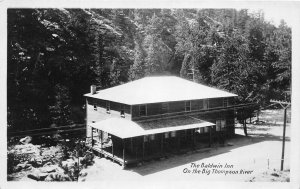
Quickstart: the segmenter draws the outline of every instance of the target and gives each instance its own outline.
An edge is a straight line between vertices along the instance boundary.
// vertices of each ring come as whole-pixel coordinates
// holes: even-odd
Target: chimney
[[[90,91],[92,95],[95,94],[96,94],[96,85],[91,85],[90,90],[92,91]]]

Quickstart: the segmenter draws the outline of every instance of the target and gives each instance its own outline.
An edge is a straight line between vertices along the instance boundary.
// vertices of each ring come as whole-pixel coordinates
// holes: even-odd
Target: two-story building
[[[86,134],[94,151],[104,156],[109,157],[123,165],[164,156],[173,153],[208,147],[214,142],[222,142],[226,138],[234,135],[234,97],[237,95],[193,82],[174,76],[160,76],[158,77],[147,77],[114,87],[103,90],[97,91],[95,86],[91,86],[91,92],[85,95],[86,98],[87,124]]]

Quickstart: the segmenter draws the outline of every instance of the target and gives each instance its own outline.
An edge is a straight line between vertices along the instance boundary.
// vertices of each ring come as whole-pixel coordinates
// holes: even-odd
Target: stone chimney
[[[92,91],[90,91],[92,95],[95,94],[96,94],[96,85],[91,85],[90,90]]]

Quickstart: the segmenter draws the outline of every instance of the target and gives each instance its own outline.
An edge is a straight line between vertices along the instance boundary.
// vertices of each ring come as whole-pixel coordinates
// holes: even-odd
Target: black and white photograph
[[[107,7],[96,3],[88,7],[81,2],[83,6],[45,6],[20,7],[16,4],[1,9],[5,16],[6,35],[0,37],[5,40],[4,80],[5,106],[3,148],[5,174],[4,183],[22,186],[38,183],[45,186],[50,182],[88,184],[93,182],[106,183],[139,182],[182,181],[200,186],[201,182],[220,182],[267,183],[299,184],[299,180],[291,179],[295,166],[292,159],[299,158],[299,148],[292,145],[291,141],[298,136],[293,128],[298,126],[293,120],[298,116],[292,109],[299,105],[292,100],[295,96],[295,66],[299,60],[293,58],[294,37],[295,9],[290,11],[286,8],[271,3],[261,6],[206,7],[201,5],[185,7],[147,7],[123,6]]]

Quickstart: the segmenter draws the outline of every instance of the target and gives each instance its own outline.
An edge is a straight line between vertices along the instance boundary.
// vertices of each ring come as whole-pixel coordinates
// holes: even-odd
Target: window
[[[204,133],[204,128],[202,127],[198,129],[196,129],[196,132],[201,133],[199,134]]]
[[[208,103],[209,105],[208,99],[204,99],[206,100],[203,100],[203,109],[208,109]]]
[[[208,133],[209,131],[209,127],[204,127],[204,133]]]
[[[121,105],[120,116],[123,118],[125,118],[125,105]]]
[[[200,133],[204,133],[204,128],[202,126],[200,129]]]
[[[144,142],[148,142],[149,138],[148,140],[149,136],[148,135],[144,135]]]
[[[171,137],[176,137],[176,131],[171,131]]]
[[[217,120],[216,123],[216,131],[220,131],[221,129],[221,120]]]
[[[106,113],[110,114],[110,102],[107,101],[106,104]]]
[[[97,105],[94,105],[94,110],[97,111]]]
[[[191,101],[186,101],[185,104],[185,111],[187,112],[191,111]]]
[[[146,105],[140,105],[139,108],[139,116],[146,116],[147,114],[146,109]]]
[[[226,120],[221,120],[221,127],[223,130],[226,126]]]
[[[197,102],[198,104],[199,109],[203,109],[203,100],[200,100]]]
[[[167,113],[169,109],[169,104],[167,103],[162,103],[161,105],[162,113]]]
[[[167,133],[164,133],[164,138],[169,138],[170,133],[169,132],[165,132]]]
[[[223,107],[227,107],[228,105],[228,100],[229,99],[225,98],[223,100]]]
[[[150,140],[155,140],[155,134],[151,134],[150,136]]]

